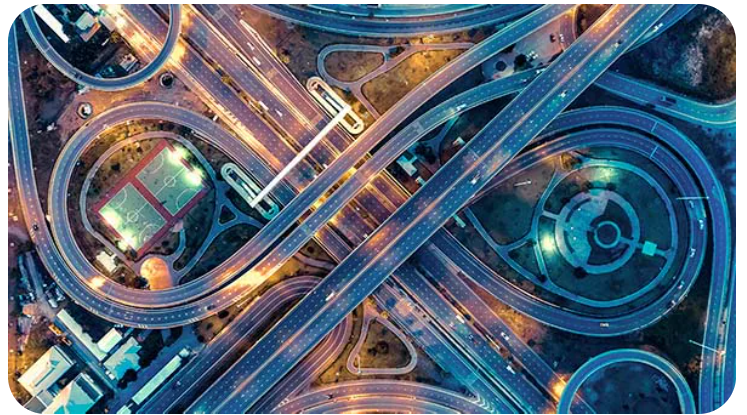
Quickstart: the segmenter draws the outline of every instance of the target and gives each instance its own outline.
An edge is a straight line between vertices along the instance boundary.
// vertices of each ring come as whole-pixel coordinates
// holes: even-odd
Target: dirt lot
[[[379,113],[383,113],[391,107],[411,90],[440,68],[462,53],[464,50],[445,50],[441,51],[429,51],[416,53],[406,59],[389,71],[363,85],[362,92]]]
[[[325,60],[325,67],[329,74],[340,81],[351,82],[356,81],[377,68],[384,63],[384,57],[381,53],[367,52],[360,52],[342,51],[330,53]]]

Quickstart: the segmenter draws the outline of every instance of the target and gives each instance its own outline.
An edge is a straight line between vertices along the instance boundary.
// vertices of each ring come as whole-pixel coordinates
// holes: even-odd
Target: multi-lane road
[[[152,57],[151,64],[129,77],[108,81],[78,72],[38,38],[41,32],[31,10],[22,17],[33,40],[57,68],[81,84],[100,89],[117,90],[136,85],[159,71],[177,45],[184,46],[171,66],[243,140],[239,140],[208,119],[178,107],[160,103],[130,104],[110,110],[90,121],[68,141],[56,164],[50,189],[50,233],[36,193],[14,27],[9,38],[10,68],[11,140],[23,212],[42,260],[68,294],[95,314],[128,325],[157,328],[188,324],[234,304],[281,266],[311,238],[316,238],[340,264],[313,290],[299,278],[276,288],[278,294],[257,301],[185,369],[183,374],[158,393],[169,399],[149,402],[141,411],[166,411],[159,406],[188,405],[189,411],[230,412],[276,408],[282,396],[295,394],[335,357],[349,336],[349,325],[338,323],[389,277],[405,290],[376,291],[381,306],[411,297],[431,319],[390,308],[392,315],[407,331],[433,340],[420,345],[443,367],[464,372],[464,383],[492,410],[545,412],[559,397],[555,386],[563,381],[487,307],[463,281],[468,277],[517,310],[544,323],[584,335],[613,336],[637,330],[656,322],[686,296],[701,268],[709,235],[701,226],[707,210],[714,254],[699,394],[701,412],[722,404],[734,382],[728,362],[734,352],[734,279],[730,217],[721,185],[702,153],[675,128],[648,113],[620,108],[590,108],[559,115],[577,96],[592,84],[675,118],[710,127],[734,127],[736,100],[722,104],[705,104],[606,70],[624,52],[652,39],[692,9],[688,6],[614,6],[543,72],[526,72],[478,86],[442,102],[400,130],[373,154],[368,154],[434,95],[490,57],[571,9],[567,6],[481,6],[388,21],[369,18],[352,19],[355,13],[291,6],[254,6],[279,18],[314,27],[325,21],[325,30],[343,33],[354,29],[370,36],[457,32],[477,26],[515,21],[455,59],[415,88],[354,141],[339,128],[272,194],[284,207],[278,216],[224,264],[193,282],[169,290],[145,291],[131,290],[102,277],[86,259],[72,236],[65,202],[72,170],[81,154],[109,126],[141,119],[166,120],[190,127],[232,157],[261,183],[267,183],[329,120],[258,35],[227,6],[161,7],[130,5],[122,10],[124,36],[147,32],[149,41],[142,54]],[[688,213],[688,245],[698,255],[688,258],[664,294],[640,309],[618,315],[584,315],[548,304],[510,285],[440,227],[475,195],[553,154],[593,145],[613,146],[647,154],[666,170],[682,194],[706,197],[706,207]],[[480,104],[515,92],[520,94],[411,198],[384,170],[399,154],[436,127]],[[394,394],[386,405],[375,383],[362,382],[333,391],[334,399],[315,391],[279,407],[320,412],[371,408],[448,412],[469,409],[470,401],[453,401],[447,393],[416,386],[411,403]],[[270,314],[251,316],[248,310],[276,310],[309,290],[308,294],[242,357],[230,352],[242,336],[250,335]],[[556,139],[508,164],[540,132],[549,137],[567,134],[564,142]],[[205,390],[199,389],[210,370],[230,357],[237,362]],[[448,297],[475,316],[475,322],[449,330],[443,327],[460,322]],[[526,372],[515,376],[495,348],[505,347]],[[411,257],[417,262],[439,265],[425,271],[403,263]],[[343,178],[348,178],[327,198],[322,197]],[[589,411],[580,402],[573,412]],[[374,220],[364,220],[361,205]],[[182,11],[189,22],[182,31]],[[259,101],[270,110],[257,111]],[[310,209],[312,213],[292,229]]]
[[[341,16],[336,13],[299,5],[274,5],[268,4],[251,6],[260,11],[282,20],[288,21],[321,30],[355,36],[378,37],[416,37],[445,34],[464,31],[477,27],[495,25],[513,20],[535,9],[538,5],[493,5],[424,17],[403,16],[402,18],[359,18],[347,16]]]
[[[345,316],[367,296],[485,184],[520,150],[658,20],[668,10],[668,6],[614,6],[603,17],[504,109],[460,152],[438,171],[435,176],[369,237],[251,349],[237,365],[219,380],[220,386],[212,388],[189,408],[193,411],[222,412],[230,401],[231,410],[247,410],[284,374]]]
[[[369,379],[345,382],[331,386],[317,388],[294,398],[276,408],[274,413],[338,413],[354,410],[366,413],[383,411],[395,413],[482,413],[486,411],[485,407],[480,405],[476,400],[467,398],[463,395],[446,389],[405,381]]]
[[[46,37],[40,25],[32,8],[25,10],[21,15],[22,19],[30,37],[44,57],[61,72],[77,83],[97,90],[114,91],[128,89],[148,80],[162,69],[171,55],[179,39],[181,28],[181,5],[169,5],[169,13],[170,19],[167,36],[158,54],[149,62],[137,71],[126,76],[114,78],[105,78],[86,73],[71,64],[56,50]]]
[[[672,384],[676,391],[682,413],[687,414],[696,413],[696,407],[692,393],[685,379],[675,365],[657,354],[638,349],[616,349],[594,357],[581,366],[568,381],[561,397],[557,413],[570,413],[571,404],[577,396],[578,391],[585,381],[599,371],[616,364],[638,363],[648,365],[660,371]]]

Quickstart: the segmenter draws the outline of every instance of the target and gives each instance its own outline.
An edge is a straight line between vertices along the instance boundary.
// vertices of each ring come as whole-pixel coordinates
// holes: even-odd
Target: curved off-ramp
[[[363,323],[359,338],[349,356],[346,364],[347,370],[351,373],[359,375],[404,375],[414,370],[418,362],[416,349],[405,335],[392,322],[387,319],[382,317],[376,312],[365,306],[364,313]],[[405,366],[394,368],[381,368],[377,367],[371,368],[367,368],[361,367],[360,356],[361,349],[367,337],[368,331],[373,321],[377,321],[398,338],[401,343],[405,346],[410,357],[408,362]]]
[[[165,65],[178,42],[181,29],[181,5],[172,3],[169,7],[170,16],[168,32],[162,48],[158,55],[144,67],[137,71],[124,77],[112,78],[102,78],[86,73],[70,64],[51,44],[44,34],[32,8],[25,10],[21,16],[28,33],[33,42],[45,58],[63,74],[78,84],[94,89],[106,91],[117,91],[133,87],[149,79],[154,75]]]
[[[407,381],[377,379],[375,380],[360,380],[341,383],[316,389],[299,396],[274,409],[273,413],[341,413],[354,410],[364,413],[380,412],[384,407],[388,413],[487,413],[489,409],[481,405],[479,401],[443,388]]]
[[[325,31],[359,37],[418,37],[451,33],[463,31],[483,26],[496,25],[516,19],[536,9],[540,6],[523,4],[513,5],[507,4],[465,9],[459,12],[424,17],[404,18],[373,18],[365,17],[359,18],[334,12],[329,12],[298,5],[266,4],[249,6],[259,11],[279,19]]]
[[[576,394],[583,383],[600,370],[618,363],[641,363],[657,369],[669,379],[676,389],[682,413],[696,413],[696,408],[692,392],[685,379],[680,372],[671,362],[656,354],[638,349],[616,349],[596,356],[585,363],[570,378],[561,396],[558,406],[558,413],[570,413],[570,407]]]

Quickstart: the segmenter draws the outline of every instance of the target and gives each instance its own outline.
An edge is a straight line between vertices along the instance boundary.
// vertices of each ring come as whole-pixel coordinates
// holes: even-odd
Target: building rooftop
[[[49,406],[42,412],[46,414],[81,414],[85,413],[100,399],[103,394],[102,390],[98,387],[90,376],[82,372],[71,382],[60,391]]]
[[[63,309],[57,315],[57,321],[69,331],[73,334],[73,336],[83,344],[96,358],[99,361],[103,360],[106,356],[106,352],[102,351],[89,334],[85,332],[83,328],[67,311]]]
[[[21,385],[33,396],[35,396],[48,389],[54,384],[73,366],[73,362],[59,346],[54,346],[42,355],[18,380]]]
[[[88,12],[84,12],[76,22],[75,24],[78,29],[82,31],[86,31],[93,27],[96,22],[92,15]]]
[[[139,405],[141,404],[167,379],[181,366],[183,359],[180,355],[176,355],[132,397],[132,401]]]
[[[114,352],[104,363],[104,365],[110,377],[121,379],[129,368],[136,371],[140,369],[138,351],[142,348],[141,346],[134,337],[130,337],[127,341]]]
[[[36,5],[34,9],[35,14],[43,20],[47,25],[64,43],[68,43],[70,39],[63,30],[63,26],[61,22],[55,17],[50,13],[48,9],[42,5]]]
[[[114,328],[113,328],[102,337],[97,343],[98,348],[103,352],[106,353],[110,352],[124,337]]]
[[[117,266],[114,260],[115,256],[114,254],[108,254],[102,250],[96,257],[96,261],[100,263],[106,270],[107,272],[111,273],[115,270]]]

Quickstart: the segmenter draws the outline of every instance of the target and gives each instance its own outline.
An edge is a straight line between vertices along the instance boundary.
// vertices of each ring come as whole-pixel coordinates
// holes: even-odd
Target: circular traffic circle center
[[[600,247],[609,249],[615,247],[620,242],[621,234],[620,227],[615,222],[609,221],[602,221],[594,230],[594,240]]]

